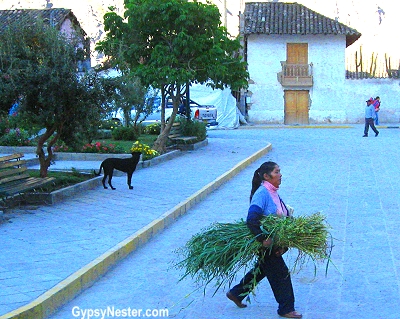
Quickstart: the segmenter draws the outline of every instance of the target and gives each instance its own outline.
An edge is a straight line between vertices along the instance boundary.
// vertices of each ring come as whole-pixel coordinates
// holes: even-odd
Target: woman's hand
[[[271,246],[272,242],[272,240],[273,239],[269,238],[264,240],[263,241],[262,243],[263,247],[267,247]]]
[[[282,256],[282,255],[288,251],[288,248],[286,247],[279,247],[275,249],[274,252],[275,256],[278,257]]]
[[[286,205],[288,212],[288,216],[291,217],[293,216],[294,212],[294,208],[288,205]]]

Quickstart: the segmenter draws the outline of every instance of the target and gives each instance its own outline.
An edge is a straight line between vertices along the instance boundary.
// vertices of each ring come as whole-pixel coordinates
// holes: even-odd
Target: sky
[[[298,2],[314,10],[331,18],[339,17],[339,21],[350,27],[354,28],[362,34],[361,38],[351,48],[355,51],[361,44],[366,51],[381,53],[387,52],[394,56],[400,57],[400,43],[396,34],[400,26],[400,20],[398,16],[400,5],[399,1],[387,0],[328,0],[323,1],[319,0],[299,0]]]
[[[389,55],[397,59],[400,59],[400,42],[396,33],[400,28],[400,19],[399,17],[400,1],[394,0],[296,0],[291,2],[296,2],[302,4],[311,9],[328,17],[333,19],[338,18],[339,21],[353,28],[362,33],[362,37],[346,50],[349,52],[356,52],[362,44],[364,54],[377,53],[383,57],[384,53],[389,53]],[[119,10],[121,16],[123,12],[123,0],[0,0],[0,9],[21,8],[44,8],[47,2],[51,2],[54,7],[71,8],[85,30],[94,41],[96,41],[105,35],[99,26],[102,22],[102,18],[107,9],[111,5],[115,5]],[[238,31],[238,19],[239,11],[243,11],[246,0],[213,0],[223,14],[224,5],[227,10],[227,23],[228,31],[233,35],[237,35]],[[222,14],[222,22],[224,22],[224,15]]]
[[[351,46],[349,51],[356,51],[362,45],[364,51],[373,52],[383,54],[386,52],[394,56],[400,57],[400,42],[396,34],[400,28],[400,20],[399,16],[400,8],[400,1],[388,0],[297,0],[288,2],[296,2],[309,8],[332,19],[338,18],[338,21],[357,30],[363,35],[355,44]],[[244,11],[244,2],[257,2],[255,1],[233,0],[225,0],[227,9],[231,12],[235,12]],[[237,30],[238,18],[233,14],[228,14],[228,29],[233,35]],[[218,5],[222,11],[224,0],[213,0]],[[259,2],[269,2],[260,0]]]

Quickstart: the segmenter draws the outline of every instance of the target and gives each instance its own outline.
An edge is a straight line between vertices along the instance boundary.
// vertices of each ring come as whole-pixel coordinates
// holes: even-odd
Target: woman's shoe
[[[293,312],[290,312],[284,315],[280,315],[281,317],[290,318],[302,318],[302,314],[301,314],[296,311],[291,311]]]

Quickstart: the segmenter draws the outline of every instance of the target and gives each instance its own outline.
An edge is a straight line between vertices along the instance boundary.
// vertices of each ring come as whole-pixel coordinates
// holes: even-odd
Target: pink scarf
[[[277,211],[276,214],[279,215],[287,216],[288,215],[287,211],[285,207],[282,203],[277,192],[278,188],[274,186],[270,183],[267,181],[263,181],[262,184],[268,191],[277,207]]]

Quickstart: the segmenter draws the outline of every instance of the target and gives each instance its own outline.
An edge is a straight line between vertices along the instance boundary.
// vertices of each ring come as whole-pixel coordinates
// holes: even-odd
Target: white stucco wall
[[[286,43],[308,43],[309,61],[313,66],[314,85],[310,90],[310,100],[309,117],[310,123],[358,123],[364,121],[364,114],[365,100],[372,96],[380,95],[382,102],[382,111],[380,115],[381,123],[392,123],[399,122],[400,114],[400,106],[397,101],[400,91],[399,80],[383,79],[355,80],[346,80],[345,75],[345,35],[301,35],[297,36],[289,35],[274,36],[258,35],[249,35],[247,49],[247,56],[250,78],[255,83],[248,86],[252,94],[251,99],[252,104],[248,112],[249,121],[255,123],[284,123],[284,90],[277,78],[277,74],[282,71],[280,61],[286,61]]]
[[[60,28],[60,32],[65,35],[66,38],[71,40],[72,39],[77,40],[76,47],[77,48],[79,48],[84,49],[85,45],[85,41],[84,37],[75,30],[72,21],[68,18],[66,18],[63,22]],[[89,70],[91,66],[91,60],[90,56],[89,56],[86,61],[80,62],[79,62],[78,66],[78,70],[82,71],[86,69],[87,70]],[[88,49],[90,50],[90,46]]]
[[[366,100],[370,97],[380,96],[381,100],[381,106],[379,114],[380,123],[400,123],[400,104],[399,100],[400,96],[400,79],[366,79],[362,80],[345,80],[344,95],[345,93],[344,106],[346,112],[347,118],[337,122],[340,123],[364,123],[364,109],[366,105]]]
[[[60,27],[60,32],[64,34],[66,37],[71,38],[73,34],[73,29],[71,20],[67,18],[67,19],[64,20]]]

